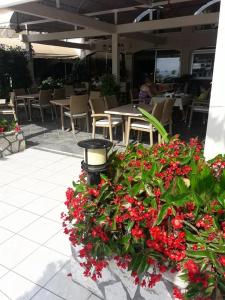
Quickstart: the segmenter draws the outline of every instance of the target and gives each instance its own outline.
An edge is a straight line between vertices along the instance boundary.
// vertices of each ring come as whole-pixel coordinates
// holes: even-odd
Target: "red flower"
[[[4,127],[0,127],[0,133],[2,133],[6,130],[5,129]]]
[[[183,300],[184,299],[182,294],[180,290],[176,287],[174,287],[173,290],[173,295],[175,299]]]
[[[194,275],[194,274],[198,274],[200,270],[199,267],[193,260],[189,259],[189,260],[185,262],[184,267],[185,268],[188,270],[188,273]]]
[[[18,132],[21,130],[21,129],[18,124],[17,126],[16,124],[15,131]]]
[[[225,265],[225,256],[220,256],[219,261],[224,267]]]
[[[171,222],[173,227],[175,228],[173,229],[179,229],[183,227],[183,218],[179,216],[175,216],[177,217],[173,218]]]
[[[135,225],[135,226],[131,231],[132,236],[137,239],[144,238],[145,236],[141,228],[137,225]]]

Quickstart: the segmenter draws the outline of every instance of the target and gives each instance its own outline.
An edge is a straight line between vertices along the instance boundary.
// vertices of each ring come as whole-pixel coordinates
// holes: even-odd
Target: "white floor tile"
[[[61,224],[62,224],[61,214],[62,212],[66,212],[67,209],[64,203],[59,205],[58,206],[50,211],[44,215],[44,217],[57,222]]]
[[[8,216],[17,210],[17,208],[9,205],[5,203],[1,202],[0,203],[0,220]]]
[[[40,289],[40,287],[28,280],[18,275],[13,272],[9,272],[4,276],[0,279],[0,290],[9,297],[10,300],[30,300],[33,295]]]
[[[20,235],[21,235],[36,242],[40,244],[42,244],[46,242],[58,232],[61,230],[62,226],[59,224],[53,221],[49,220],[45,218],[41,218],[39,219],[31,224],[32,225],[27,226],[24,230],[20,231]]]
[[[87,299],[90,300],[100,300],[100,298],[96,296],[93,294],[92,294],[90,298]]]
[[[81,286],[76,283],[73,282],[70,276],[68,278],[67,274],[70,273],[70,263],[69,263],[61,270],[50,280],[46,286],[47,289],[51,291],[65,299],[70,300],[75,300],[75,295],[79,296],[79,300],[87,300],[91,294],[90,292]]]
[[[20,179],[20,175],[19,174],[15,174],[11,172],[1,172],[0,175],[0,184],[3,185],[10,183],[18,179]]]
[[[68,257],[58,253],[45,247],[41,247],[31,255],[13,270],[18,273],[29,279],[34,282],[42,286],[44,286],[56,273],[68,261]]]
[[[8,229],[0,228],[0,244],[1,244],[7,240],[15,234],[13,233],[12,232],[7,230]]]
[[[41,196],[28,192],[20,189],[9,186],[5,189],[4,194],[4,196],[0,194],[0,201],[11,205],[16,207],[20,208],[36,199]]]
[[[66,235],[62,230],[45,243],[45,246],[52,249],[57,251],[65,255],[70,257],[71,255],[71,248],[69,239],[67,234]]]
[[[62,300],[62,298],[57,296],[54,294],[43,288],[38,292],[38,293],[33,296],[31,300]]]
[[[12,268],[14,267],[24,259],[36,249],[40,246],[39,245],[35,243],[17,235],[15,235],[1,245],[0,246],[0,264],[7,267],[8,268]]]
[[[19,209],[17,211],[11,214],[7,217],[0,221],[0,226],[10,230],[11,231],[16,233],[23,229],[25,227],[32,223],[37,219],[39,218],[39,216],[29,212]]]
[[[3,300],[11,300],[6,294],[2,294],[4,293],[0,291],[0,299]]]
[[[53,199],[54,199],[61,202],[65,202],[66,198],[66,192],[67,188],[63,186],[61,186],[45,194],[45,196],[50,198]],[[71,184],[68,186],[72,186],[72,182]]]
[[[6,272],[7,274],[9,270],[3,266],[1,264],[0,266],[0,278],[6,274]],[[1,296],[0,298],[1,300]]]
[[[50,183],[46,181],[42,180],[37,180],[37,182],[26,189],[29,191],[39,195],[45,196],[45,194],[55,189],[56,187],[57,189],[57,184]]]
[[[36,179],[32,178],[32,176],[28,176],[29,172],[27,175],[27,176],[22,177],[21,179],[17,180],[14,182],[10,184],[12,186],[16,188],[18,188],[22,190],[31,191],[32,193],[33,189],[30,187],[32,186],[39,183],[40,181]]]
[[[43,216],[41,215],[45,214],[50,211],[54,208],[58,206],[59,205],[58,201],[48,198],[40,197],[38,198],[22,208],[25,210],[27,210],[34,213]]]

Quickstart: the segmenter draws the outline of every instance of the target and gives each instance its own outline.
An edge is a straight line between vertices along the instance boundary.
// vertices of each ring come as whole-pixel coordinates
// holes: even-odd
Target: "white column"
[[[215,58],[213,78],[211,96],[207,129],[204,154],[206,159],[210,159],[219,154],[225,154],[225,86],[224,82],[225,74],[225,40],[224,36],[225,32],[225,1],[221,1],[220,6],[220,12],[218,30],[216,51]]]
[[[116,34],[112,34],[112,73],[116,78],[119,83],[120,81],[120,52],[118,46],[118,34],[114,33]]]

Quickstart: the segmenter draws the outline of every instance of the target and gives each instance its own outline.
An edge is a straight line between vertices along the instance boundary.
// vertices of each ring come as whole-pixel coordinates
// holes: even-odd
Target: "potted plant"
[[[78,262],[75,269],[82,267],[84,276],[92,278],[96,285],[91,287],[90,282],[83,278],[84,283],[101,297],[102,280],[105,286],[119,280],[127,287],[127,294],[132,283],[125,284],[129,275],[129,281],[133,280],[135,284],[140,286],[140,291],[149,291],[164,278],[174,283],[172,295],[161,294],[158,299],[185,299],[206,300],[213,299],[222,300],[225,296],[225,200],[225,156],[220,155],[208,162],[203,157],[202,146],[197,139],[191,139],[188,143],[181,140],[177,137],[169,138],[164,128],[150,114],[142,112],[152,124],[157,127],[164,139],[164,143],[147,148],[142,145],[131,145],[123,152],[112,152],[110,159],[110,168],[108,177],[102,174],[100,185],[90,187],[86,182],[86,174],[82,173],[78,183],[73,183],[73,188],[69,188],[66,193],[67,199],[65,203],[68,209],[67,213],[62,214],[64,230],[73,246],[74,259]],[[127,271],[126,280],[118,272],[119,268]],[[135,300],[136,291],[129,296]],[[151,299],[149,294],[145,297],[143,292],[144,299]],[[179,278],[185,283],[180,286]],[[174,273],[180,276],[174,279]]]
[[[25,150],[25,141],[24,136],[22,131],[18,125],[15,121],[8,121],[5,119],[0,119],[0,157],[1,157]]]
[[[117,84],[115,76],[111,74],[104,74],[100,79],[101,83],[100,90],[102,95],[105,96],[118,95],[119,93],[119,85]]]

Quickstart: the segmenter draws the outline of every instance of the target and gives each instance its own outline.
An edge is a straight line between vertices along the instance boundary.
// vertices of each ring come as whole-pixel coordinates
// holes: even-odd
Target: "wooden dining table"
[[[140,104],[136,105],[134,104],[127,104],[125,105],[124,105],[107,110],[104,111],[104,113],[109,114],[115,116],[121,116],[123,119],[124,124],[123,143],[126,144],[126,137],[128,130],[128,118],[129,116],[134,117],[141,117],[142,115],[138,108],[141,108],[147,111],[147,112],[151,112],[153,106],[149,104]]]
[[[63,108],[65,108],[66,107],[67,109],[70,105],[70,98],[66,99],[52,100],[51,99],[50,103],[57,106],[60,106],[60,110],[61,122],[62,130],[63,132],[65,128],[64,127],[64,115]]]
[[[29,115],[29,121],[31,121],[31,101],[35,101],[35,100],[39,99],[39,93],[35,93],[31,94],[18,95],[15,97],[15,101],[19,101],[23,100],[23,101],[27,102]]]

